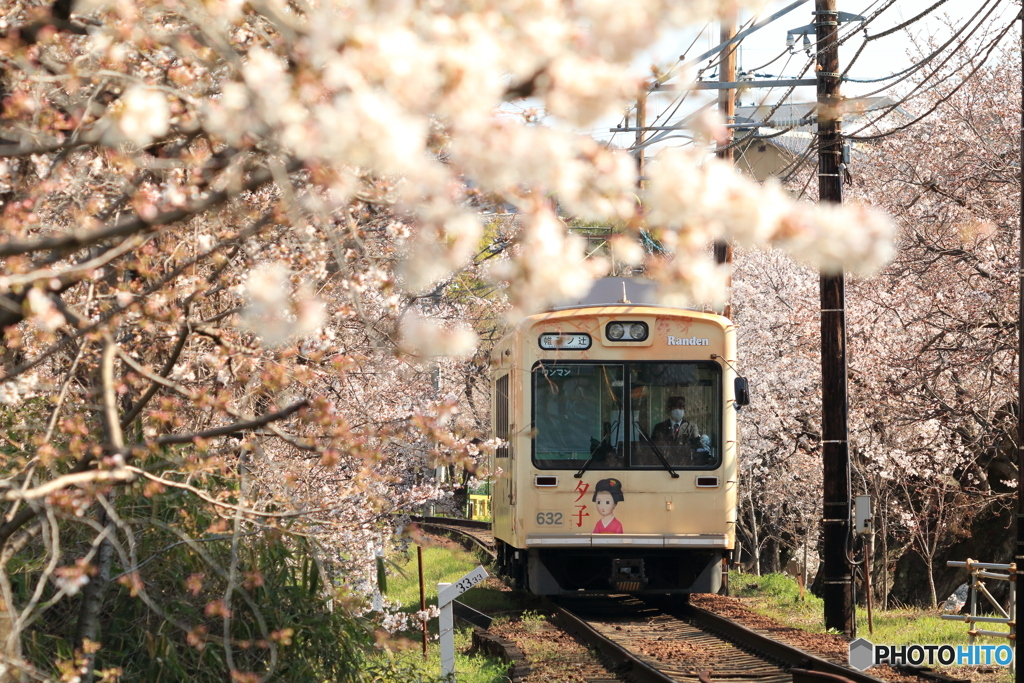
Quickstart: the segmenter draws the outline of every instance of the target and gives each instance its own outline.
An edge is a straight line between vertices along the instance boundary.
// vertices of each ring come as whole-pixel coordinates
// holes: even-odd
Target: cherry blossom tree
[[[736,250],[733,296],[733,320],[737,323],[742,369],[753,387],[753,403],[739,415],[742,440],[744,487],[748,502],[739,527],[756,556],[755,560],[760,566],[759,547],[767,538],[793,552],[797,543],[806,543],[808,538],[816,538],[816,525],[809,524],[820,508],[821,466],[816,458],[820,436],[820,363],[817,321],[817,274],[778,250]]]
[[[1016,477],[1016,327],[1020,185],[1020,45],[1018,36],[994,53],[988,63],[952,64],[935,84],[908,104],[905,118],[890,117],[856,148],[846,191],[851,201],[870,201],[885,208],[898,222],[895,258],[873,278],[851,278],[847,291],[851,447],[854,491],[873,495],[880,536],[874,586],[885,590],[895,569],[917,554],[924,563],[917,585],[929,585],[926,597],[907,585],[895,586],[902,600],[924,598],[934,603],[951,580],[944,571],[945,552],[1006,553],[1009,546],[969,545],[971,537],[990,539],[1009,523],[1008,508]],[[784,509],[792,504],[796,477],[816,476],[805,463],[786,464],[793,453],[817,453],[819,389],[816,273],[779,254],[739,251],[736,256],[735,319],[739,326],[745,371],[751,378],[756,399],[742,422],[745,466],[754,508],[764,511],[759,536],[780,535],[801,517]],[[810,487],[801,506],[818,507],[818,487]],[[795,178],[793,187],[802,188],[804,178]]]
[[[986,65],[971,64],[971,78],[950,79],[937,85],[916,108],[935,112],[914,127],[871,145],[859,192],[884,205],[900,221],[897,256],[878,280],[857,287],[857,316],[862,320],[859,338],[876,358],[884,347],[889,369],[884,379],[865,374],[856,385],[866,409],[859,430],[864,467],[894,474],[918,493],[900,497],[912,518],[910,531],[916,548],[928,565],[929,582],[933,579],[932,557],[970,530],[971,520],[1005,515],[1016,473],[1005,447],[1017,437],[1008,415],[1016,410],[1016,314],[1019,283],[1017,249],[1020,214],[1020,102],[1014,95],[1020,88],[1020,39],[1017,35]],[[939,534],[929,536],[938,521]]]

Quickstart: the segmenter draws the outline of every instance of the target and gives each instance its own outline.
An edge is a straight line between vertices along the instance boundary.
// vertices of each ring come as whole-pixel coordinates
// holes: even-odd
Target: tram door
[[[510,373],[495,378],[493,401],[493,427],[494,437],[506,442],[495,450],[493,471],[501,470],[500,474],[495,477],[492,492],[492,523],[497,531],[507,531],[512,523],[511,514],[514,499],[512,486],[513,478],[512,454],[510,421],[512,404]]]

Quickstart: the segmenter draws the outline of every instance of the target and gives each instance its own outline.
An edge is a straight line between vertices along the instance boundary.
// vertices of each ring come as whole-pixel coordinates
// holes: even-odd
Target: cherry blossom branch
[[[159,374],[165,378],[170,374],[184,349],[190,330],[190,325],[188,318],[192,303],[200,293],[197,289],[186,299],[183,305],[183,315],[184,321],[180,326],[178,339],[168,359],[165,363]],[[122,429],[126,429],[155,395],[159,388],[159,384],[154,382],[132,407],[122,419],[121,424]],[[231,254],[227,256],[223,264],[219,266],[207,277],[207,281],[212,283],[229,265],[241,246],[237,243]],[[269,219],[269,212],[252,226],[252,230],[259,231]],[[218,287],[213,291],[219,291]]]
[[[267,414],[259,418],[246,420],[230,425],[189,435],[171,435],[159,438],[151,442],[161,445],[180,443],[189,443],[198,438],[214,438],[254,429],[265,426],[276,435],[297,447],[307,450],[314,448],[297,441],[295,437],[280,431],[271,423],[280,420],[309,405],[308,399],[304,399],[276,413]],[[169,388],[192,401],[199,400],[197,395],[163,376],[155,374],[144,367],[124,351],[119,349],[119,356],[135,371],[159,385]],[[241,413],[229,408],[227,412],[237,418],[242,418]]]
[[[189,324],[187,320],[188,311],[187,307],[184,312],[186,319],[180,326],[176,343],[164,365],[159,372],[159,376],[165,378],[170,374],[179,359],[189,335]],[[131,407],[121,420],[121,428],[126,429],[159,390],[160,383],[154,381],[142,396]]]
[[[119,348],[108,333],[104,338],[104,344],[101,362],[101,386],[102,392],[104,425],[107,439],[113,450],[121,450],[124,446],[124,439],[117,412],[116,393],[114,386],[114,374],[113,370],[114,360]]]
[[[950,92],[940,98],[926,111],[908,122],[895,127],[882,133],[871,135],[860,135],[856,134],[875,125],[885,116],[901,106],[928,83],[930,89],[934,89],[937,85],[928,81],[956,54],[956,50],[951,51],[950,55],[943,61],[909,93],[896,102],[884,108],[881,114],[844,137],[849,140],[866,141],[881,139],[906,129],[925,119],[940,106],[963,88],[986,62],[1006,34],[1014,28],[1022,13],[1018,12],[1017,16],[989,43],[984,57],[965,77],[958,68],[954,72],[957,76],[956,84]],[[960,44],[963,45],[983,23],[982,21]],[[946,81],[951,76],[945,76],[940,82]]]
[[[0,368],[0,383],[8,381],[44,362],[54,354],[77,339],[99,328],[114,316],[127,310],[133,304],[129,302],[124,304],[116,303],[91,324],[80,328],[74,334],[55,344],[35,358],[25,362],[5,372]],[[191,267],[217,253],[230,244],[243,241],[258,234],[268,223],[273,213],[267,212],[259,219],[235,236],[186,261],[157,281],[137,297],[141,299],[155,293],[174,280]],[[0,314],[0,327],[11,323],[5,323]],[[21,321],[20,317],[13,322]]]
[[[80,263],[73,264],[61,269],[35,270],[27,273],[5,276],[0,276],[0,288],[10,289],[9,288],[55,278],[63,278],[73,275],[80,277],[85,277],[89,271],[101,268],[126,253],[140,246],[153,237],[152,235],[133,235],[119,244],[93,259]]]
[[[51,439],[65,399],[71,383],[74,379],[75,373],[88,344],[84,342],[80,344],[74,360],[61,387],[43,439],[44,443],[49,443]],[[89,292],[86,301],[87,308],[92,301],[94,293],[94,285],[90,283]]]
[[[0,244],[0,257],[16,255],[45,250],[67,251],[75,250],[113,238],[128,236],[180,222],[217,206],[238,195],[255,190],[273,180],[273,173],[268,169],[260,169],[245,183],[239,189],[214,191],[205,198],[195,202],[186,207],[161,213],[149,219],[138,216],[121,221],[116,224],[85,233],[75,232],[55,237],[40,238],[28,240],[10,240]],[[290,173],[302,167],[301,162],[292,161],[286,166]]]
[[[108,482],[125,483],[133,480],[125,474],[124,468],[108,471],[88,470],[88,460],[82,460],[76,467],[76,471],[53,480],[33,489],[16,491],[9,490],[4,496],[4,500],[33,499],[44,496],[72,485],[91,482]],[[198,439],[206,439],[233,434],[258,428],[287,417],[308,406],[308,400],[304,399],[282,410],[253,419],[198,433],[166,436],[149,442],[139,442],[136,446],[147,444],[166,445],[181,443],[191,443]],[[0,544],[37,514],[35,510],[26,508],[0,527]],[[125,362],[148,377],[177,391],[185,391],[173,383],[145,370],[114,344],[113,346]],[[126,455],[131,452],[122,445],[120,451]],[[161,482],[173,486],[174,482]],[[210,498],[208,502],[217,503]],[[198,489],[192,492],[199,494]]]
[[[192,485],[167,479],[150,473],[137,467],[128,465],[125,469],[156,483],[169,487],[184,490],[215,506],[232,511],[240,511],[245,514],[268,519],[285,519],[301,517],[324,512],[333,512],[346,506],[340,505],[286,513],[276,513],[266,512],[225,502],[214,498]]]
[[[25,489],[0,486],[0,490],[7,489],[2,498],[7,501],[32,500],[43,498],[51,494],[69,487],[101,483],[130,483],[136,479],[134,474],[122,468],[112,470],[90,470],[82,472],[75,472],[60,476],[36,487]],[[0,542],[4,541],[3,536],[0,532]],[[34,517],[35,511],[28,510],[30,511]]]
[[[288,417],[301,409],[308,407],[309,403],[308,399],[304,399],[282,410],[273,413],[269,413],[257,418],[200,432],[188,434],[177,434],[164,436],[147,442],[138,442],[137,447],[146,444],[166,445],[192,443],[199,439],[210,439],[234,434],[255,429]]]

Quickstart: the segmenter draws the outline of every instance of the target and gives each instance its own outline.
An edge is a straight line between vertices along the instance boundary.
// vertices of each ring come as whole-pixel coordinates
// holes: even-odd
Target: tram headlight
[[[647,323],[640,321],[633,321],[628,320],[622,321],[609,322],[605,328],[607,340],[614,342],[642,342],[648,339],[649,335],[649,327]]]
[[[642,323],[633,323],[629,329],[629,334],[631,339],[637,341],[642,341],[647,338],[648,330],[647,326]]]

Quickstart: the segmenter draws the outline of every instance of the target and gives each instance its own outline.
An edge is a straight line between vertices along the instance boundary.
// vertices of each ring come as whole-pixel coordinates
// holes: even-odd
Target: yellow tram
[[[492,357],[492,421],[494,436],[507,443],[496,451],[493,463],[492,526],[499,553],[499,570],[533,592],[546,595],[591,592],[686,593],[719,591],[722,579],[722,560],[734,546],[738,480],[736,419],[739,407],[748,401],[746,381],[736,374],[735,327],[720,315],[656,305],[651,283],[608,277],[597,282],[589,294],[574,305],[527,317],[495,347]]]

